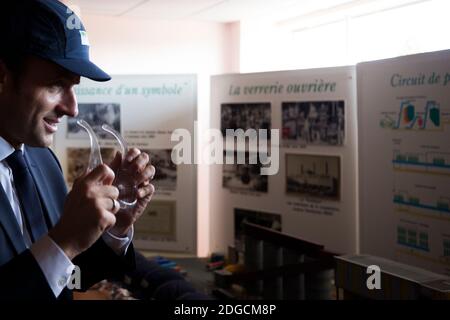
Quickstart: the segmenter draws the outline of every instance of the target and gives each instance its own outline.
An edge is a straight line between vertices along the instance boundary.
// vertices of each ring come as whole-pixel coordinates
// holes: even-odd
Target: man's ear
[[[3,60],[0,59],[0,94],[4,93],[5,91],[6,90],[12,86],[14,82],[13,75],[11,69],[7,67]]]

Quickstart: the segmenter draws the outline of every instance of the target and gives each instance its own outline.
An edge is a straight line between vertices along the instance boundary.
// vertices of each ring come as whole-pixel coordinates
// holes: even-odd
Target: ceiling
[[[227,23],[247,19],[263,17],[270,20],[278,21],[308,14],[318,11],[331,8],[349,3],[367,2],[369,0],[250,0],[63,0],[63,2],[75,7],[75,11],[80,10],[81,14],[110,16],[117,17],[149,19],[183,19],[209,21]]]

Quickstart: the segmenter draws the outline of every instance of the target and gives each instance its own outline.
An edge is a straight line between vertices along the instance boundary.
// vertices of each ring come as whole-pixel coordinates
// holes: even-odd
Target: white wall
[[[359,3],[364,7],[364,2],[355,1],[356,9],[351,7],[333,14],[313,14],[297,18],[277,21],[270,21],[263,18],[248,19],[240,22],[241,39],[240,54],[240,71],[244,73],[329,67],[352,65],[362,61],[375,60],[426,52],[449,49],[450,45],[449,29],[447,16],[450,9],[450,2],[446,0],[429,0],[425,1],[411,1],[403,6],[396,6],[389,1],[378,1],[384,3],[377,9],[373,8],[359,8]],[[426,23],[428,17],[432,17],[432,22]]]
[[[229,55],[227,58],[228,64],[227,68],[229,73],[239,73],[241,70],[240,62],[241,62],[241,22],[234,22],[226,24],[228,33],[228,45],[229,43],[228,51]]]
[[[115,18],[99,16],[83,16],[83,21],[87,29],[91,45],[91,54],[93,59],[98,62],[112,74],[185,73],[200,73],[205,74],[226,72],[228,54],[227,50],[229,29],[226,24],[186,21],[154,20]]]
[[[84,15],[82,19],[88,32],[91,48],[91,58],[105,70],[111,74],[198,74],[198,119],[199,131],[209,127],[210,110],[210,75],[234,72],[239,71],[239,42],[235,40],[239,35],[239,24],[229,24],[187,21],[131,19]],[[209,168],[201,164],[198,168],[197,182],[198,186],[197,253],[200,257],[208,255],[210,245],[209,232],[209,199],[204,196],[209,191]]]
[[[240,55],[240,71],[244,73],[253,72],[259,72],[285,70],[290,69],[290,64],[292,60],[290,57],[290,53],[292,46],[292,33],[279,28],[273,23],[257,19],[247,20],[241,22]]]

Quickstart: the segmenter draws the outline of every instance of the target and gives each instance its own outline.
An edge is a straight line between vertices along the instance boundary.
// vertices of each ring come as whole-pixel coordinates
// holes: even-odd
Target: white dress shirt
[[[26,245],[30,250],[44,274],[50,287],[54,293],[55,297],[59,296],[70,280],[70,277],[75,267],[60,247],[47,235],[44,236],[32,244],[31,239],[25,224],[18,197],[15,189],[12,171],[5,159],[16,150],[7,141],[0,136],[0,182],[10,203],[20,229],[23,235],[24,241]],[[120,238],[115,236],[108,232],[106,232],[101,236],[105,242],[116,254],[121,255],[125,254],[130,244],[133,237],[133,229],[132,227],[125,238]],[[20,149],[24,152],[23,144]]]

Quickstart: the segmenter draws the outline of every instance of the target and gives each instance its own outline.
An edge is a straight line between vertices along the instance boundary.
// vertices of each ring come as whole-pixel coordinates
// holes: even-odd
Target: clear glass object
[[[117,141],[120,147],[120,151],[122,156],[122,162],[120,167],[115,174],[116,176],[113,185],[117,187],[119,191],[119,196],[118,200],[121,209],[129,209],[135,206],[137,202],[137,187],[134,183],[133,175],[124,166],[125,156],[129,150],[126,142],[118,132],[108,125],[104,124],[101,129],[112,135]],[[84,120],[78,120],[77,124],[86,130],[89,136],[90,142],[90,154],[88,166],[88,171],[91,171],[99,165],[103,163],[97,136],[91,126]]]

